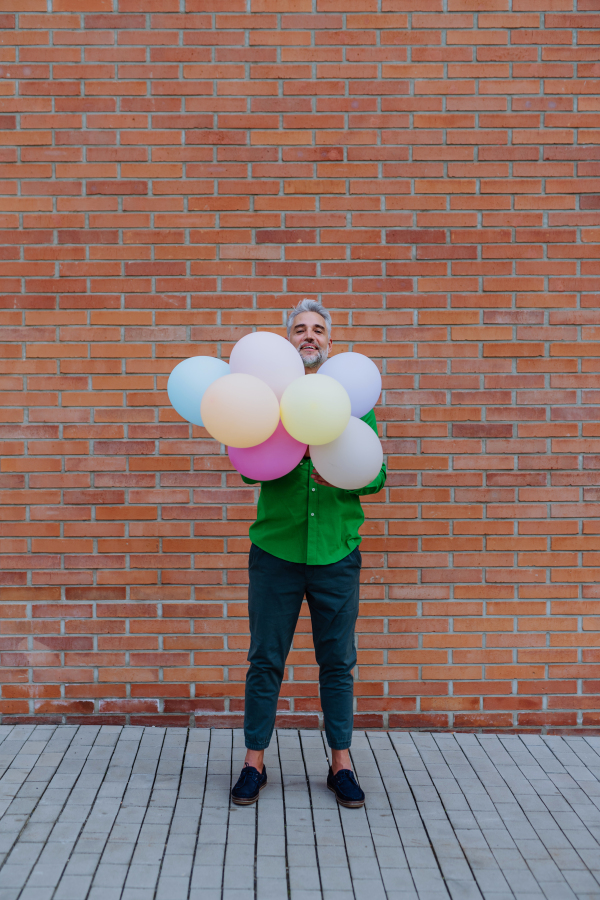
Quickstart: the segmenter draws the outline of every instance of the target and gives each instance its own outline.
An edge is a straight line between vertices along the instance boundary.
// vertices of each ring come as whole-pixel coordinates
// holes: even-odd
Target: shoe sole
[[[347,808],[360,808],[364,806],[366,800],[358,801],[345,801],[340,799],[335,790],[335,789],[328,785],[327,784],[328,789],[335,795],[338,803],[339,804]]]
[[[241,799],[237,799],[232,796],[231,798],[232,802],[236,805],[245,806],[251,805],[257,802],[260,793],[267,785],[266,781],[259,789],[259,793],[252,798],[247,800]]]

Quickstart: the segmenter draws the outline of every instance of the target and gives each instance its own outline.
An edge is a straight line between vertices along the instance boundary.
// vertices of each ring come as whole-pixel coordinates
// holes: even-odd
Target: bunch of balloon
[[[242,475],[257,481],[273,480],[284,476],[297,466],[309,446],[313,465],[322,477],[333,486],[348,489],[361,488],[375,478],[381,468],[383,454],[380,442],[374,431],[359,419],[375,405],[381,392],[381,377],[375,364],[360,353],[342,353],[327,361],[317,374],[306,377],[301,356],[287,340],[272,332],[259,332],[245,335],[233,347],[229,364],[211,357],[193,357],[178,364],[170,374],[167,389],[170,402],[182,417],[197,425],[203,425],[214,438],[227,446],[231,462]]]

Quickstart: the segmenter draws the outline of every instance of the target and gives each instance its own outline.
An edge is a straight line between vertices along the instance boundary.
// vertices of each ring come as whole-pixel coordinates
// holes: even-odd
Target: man
[[[353,669],[356,663],[354,632],[359,603],[359,580],[361,563],[359,527],[365,519],[358,495],[375,493],[382,488],[386,477],[385,465],[375,480],[360,490],[342,490],[331,485],[314,471],[308,449],[302,462],[285,477],[262,483],[256,522],[249,528],[252,545],[249,558],[249,614],[251,641],[248,658],[250,665],[246,679],[244,732],[247,751],[244,768],[232,792],[232,801],[242,806],[255,802],[268,779],[262,758],[273,734],[279,690],[304,595],[309,605],[316,658],[319,665],[320,696],[327,738],[333,755],[326,784],[343,806],[360,807],[366,799],[352,772],[349,753],[353,722]],[[316,373],[331,351],[331,315],[317,300],[304,299],[288,315],[288,338],[303,358],[306,374]],[[372,410],[362,419],[376,431],[375,415]]]

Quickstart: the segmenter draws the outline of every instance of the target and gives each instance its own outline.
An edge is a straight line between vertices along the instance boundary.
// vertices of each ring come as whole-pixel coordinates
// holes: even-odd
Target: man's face
[[[315,371],[325,362],[332,347],[332,341],[328,334],[325,321],[317,312],[302,312],[294,318],[289,340],[300,354],[306,369],[310,371]]]

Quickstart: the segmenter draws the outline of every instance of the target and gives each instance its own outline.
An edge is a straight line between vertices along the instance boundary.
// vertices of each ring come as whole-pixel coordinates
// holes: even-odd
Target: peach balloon
[[[276,430],[279,420],[279,404],[274,392],[265,382],[251,375],[236,373],[231,373],[216,380],[205,391],[201,404],[201,416],[207,430],[214,438],[225,445],[240,448],[252,447],[267,440]]]

